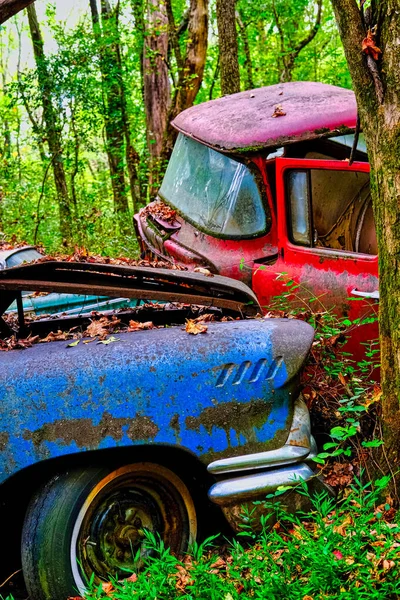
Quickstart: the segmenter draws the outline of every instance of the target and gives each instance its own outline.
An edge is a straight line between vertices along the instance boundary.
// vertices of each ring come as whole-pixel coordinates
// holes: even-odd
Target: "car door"
[[[355,163],[350,166],[344,161],[308,159],[277,158],[276,163],[276,187],[279,257],[274,266],[258,264],[253,272],[253,288],[262,306],[266,309],[270,307],[273,296],[284,295],[293,305],[302,306],[309,305],[320,311],[332,311],[350,321],[373,320],[377,312],[378,266],[376,238],[369,187],[369,163]],[[378,338],[377,323],[352,326],[352,345],[357,348],[360,343]]]

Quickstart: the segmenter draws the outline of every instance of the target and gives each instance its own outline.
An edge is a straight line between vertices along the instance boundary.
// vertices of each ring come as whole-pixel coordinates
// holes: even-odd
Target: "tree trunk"
[[[332,0],[356,95],[361,123],[365,136],[371,168],[371,180],[372,198],[378,239],[380,300],[379,315],[381,350],[381,375],[383,398],[384,453],[387,458],[387,469],[397,474],[397,484],[399,480],[400,444],[400,224],[400,14],[397,0],[382,0],[372,3],[372,10],[363,17],[355,0]],[[362,52],[362,45],[368,29],[374,26],[377,31],[376,47],[381,51],[367,55]]]
[[[147,131],[147,142],[150,159],[150,169],[149,178],[150,196],[154,195],[158,188],[162,167],[161,160],[164,137],[167,128],[170,102],[170,87],[167,64],[168,42],[168,21],[165,3],[160,3],[156,0],[148,0],[147,7],[147,28],[144,47],[144,91]]]
[[[182,86],[178,85],[179,88],[177,101],[176,114],[189,107],[192,106],[202,84],[207,53],[208,31],[208,0],[191,0],[190,4],[188,30],[188,39],[186,49],[186,54],[183,69]]]
[[[61,139],[61,128],[58,119],[57,114],[52,102],[52,94],[51,83],[44,52],[43,40],[40,29],[34,5],[30,5],[27,9],[30,30],[37,69],[39,85],[41,93],[44,120],[46,125],[47,141],[50,153],[59,206],[60,222],[60,229],[64,244],[68,244],[71,239],[71,215],[70,202],[64,166]]]
[[[219,41],[220,59],[220,69],[221,91],[223,95],[235,93],[240,91],[240,78],[238,56],[238,48],[235,9],[235,0],[216,0],[216,11]]]
[[[239,27],[245,58],[244,66],[246,74],[245,90],[253,89],[255,87],[253,79],[253,72],[252,61],[249,43],[247,28],[243,21],[240,11],[236,11],[236,19]]]
[[[143,100],[144,103],[144,75],[143,66],[144,68],[143,60],[144,50],[145,30],[144,7],[144,0],[131,0],[131,5],[133,17],[134,17],[135,31],[134,39],[136,51],[139,58],[140,69],[141,79],[141,88]]]
[[[169,23],[170,41],[174,49],[176,62],[178,67],[178,80],[168,117],[167,128],[163,144],[162,157],[165,162],[169,159],[177,134],[176,130],[171,125],[171,121],[182,111],[192,106],[202,83],[207,53],[208,35],[208,0],[191,0],[188,17],[188,38],[184,59],[181,55],[178,32],[182,27],[176,28],[173,16],[171,0],[166,0],[166,4]]]
[[[0,24],[1,24],[34,2],[34,0],[0,0]]]
[[[103,31],[101,30],[96,0],[90,0],[90,4],[94,34],[98,46],[104,103],[104,118],[106,137],[106,149],[109,165],[114,202],[114,209],[117,214],[128,212],[128,202],[126,192],[124,167],[125,155],[124,132],[124,124],[122,114],[122,104],[121,89],[115,73],[118,66],[115,44],[115,35],[110,24],[111,8],[108,2],[101,0],[102,21]]]
[[[138,211],[141,198],[141,193],[138,170],[140,161],[139,155],[132,143],[129,118],[128,114],[122,54],[120,41],[119,26],[120,0],[118,0],[115,15],[115,32],[116,38],[115,49],[115,53],[117,61],[117,71],[116,76],[120,87],[121,111],[125,141],[125,155],[129,178],[129,183],[134,213]]]

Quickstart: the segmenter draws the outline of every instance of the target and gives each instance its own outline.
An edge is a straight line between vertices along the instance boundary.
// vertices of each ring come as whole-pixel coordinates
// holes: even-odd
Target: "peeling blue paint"
[[[142,444],[161,444],[184,448],[206,462],[213,458],[278,447],[283,444],[289,433],[294,400],[297,394],[298,379],[297,375],[312,342],[313,330],[306,324],[295,320],[270,319],[209,324],[207,334],[195,336],[188,335],[178,327],[118,334],[119,342],[107,345],[93,343],[67,347],[67,342],[53,342],[0,354],[0,483],[19,470],[45,459],[97,449]],[[262,363],[264,367],[257,377],[252,377],[254,366]]]

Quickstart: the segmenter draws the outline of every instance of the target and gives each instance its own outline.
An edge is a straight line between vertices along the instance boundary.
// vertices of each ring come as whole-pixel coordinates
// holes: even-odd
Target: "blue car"
[[[147,551],[144,544],[145,530],[158,534],[175,555],[184,553],[193,541],[209,532],[211,523],[220,531],[225,517],[237,531],[242,525],[240,506],[262,499],[282,486],[294,487],[301,481],[318,482],[313,467],[314,442],[311,434],[308,410],[301,395],[299,374],[313,340],[313,328],[299,320],[254,318],[260,309],[254,294],[245,284],[220,276],[181,271],[112,265],[49,261],[0,270],[0,341],[13,333],[18,338],[36,340],[70,325],[83,331],[82,339],[34,344],[27,348],[0,352],[0,517],[4,539],[20,541],[22,570],[29,596],[37,600],[64,600],[86,590],[89,580],[98,584],[113,577],[120,579],[139,568]],[[136,302],[151,298],[158,303],[117,312],[123,330],[96,339],[85,337],[90,318],[86,315],[67,315],[25,321],[21,291],[55,294],[69,293],[116,298],[125,297]],[[294,502],[290,491],[280,497],[292,507],[302,508],[303,495]],[[18,312],[18,324],[6,318],[6,311],[15,301]]]

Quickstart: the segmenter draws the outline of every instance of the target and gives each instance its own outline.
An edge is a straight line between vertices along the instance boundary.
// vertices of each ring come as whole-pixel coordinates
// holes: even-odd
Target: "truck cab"
[[[378,271],[377,246],[369,183],[369,167],[365,145],[359,142],[352,165],[349,160],[357,119],[356,101],[352,91],[321,83],[293,82],[242,92],[193,107],[178,115],[173,124],[179,133],[157,200],[135,216],[135,224],[143,251],[191,268],[200,267],[244,281],[252,287],[263,309],[267,310],[276,296],[288,293],[288,283],[297,290],[292,300],[318,299],[320,309],[332,311],[353,321],[365,318],[372,321],[377,309]],[[369,324],[367,328],[358,328],[361,335],[357,342],[378,337],[376,324]]]

